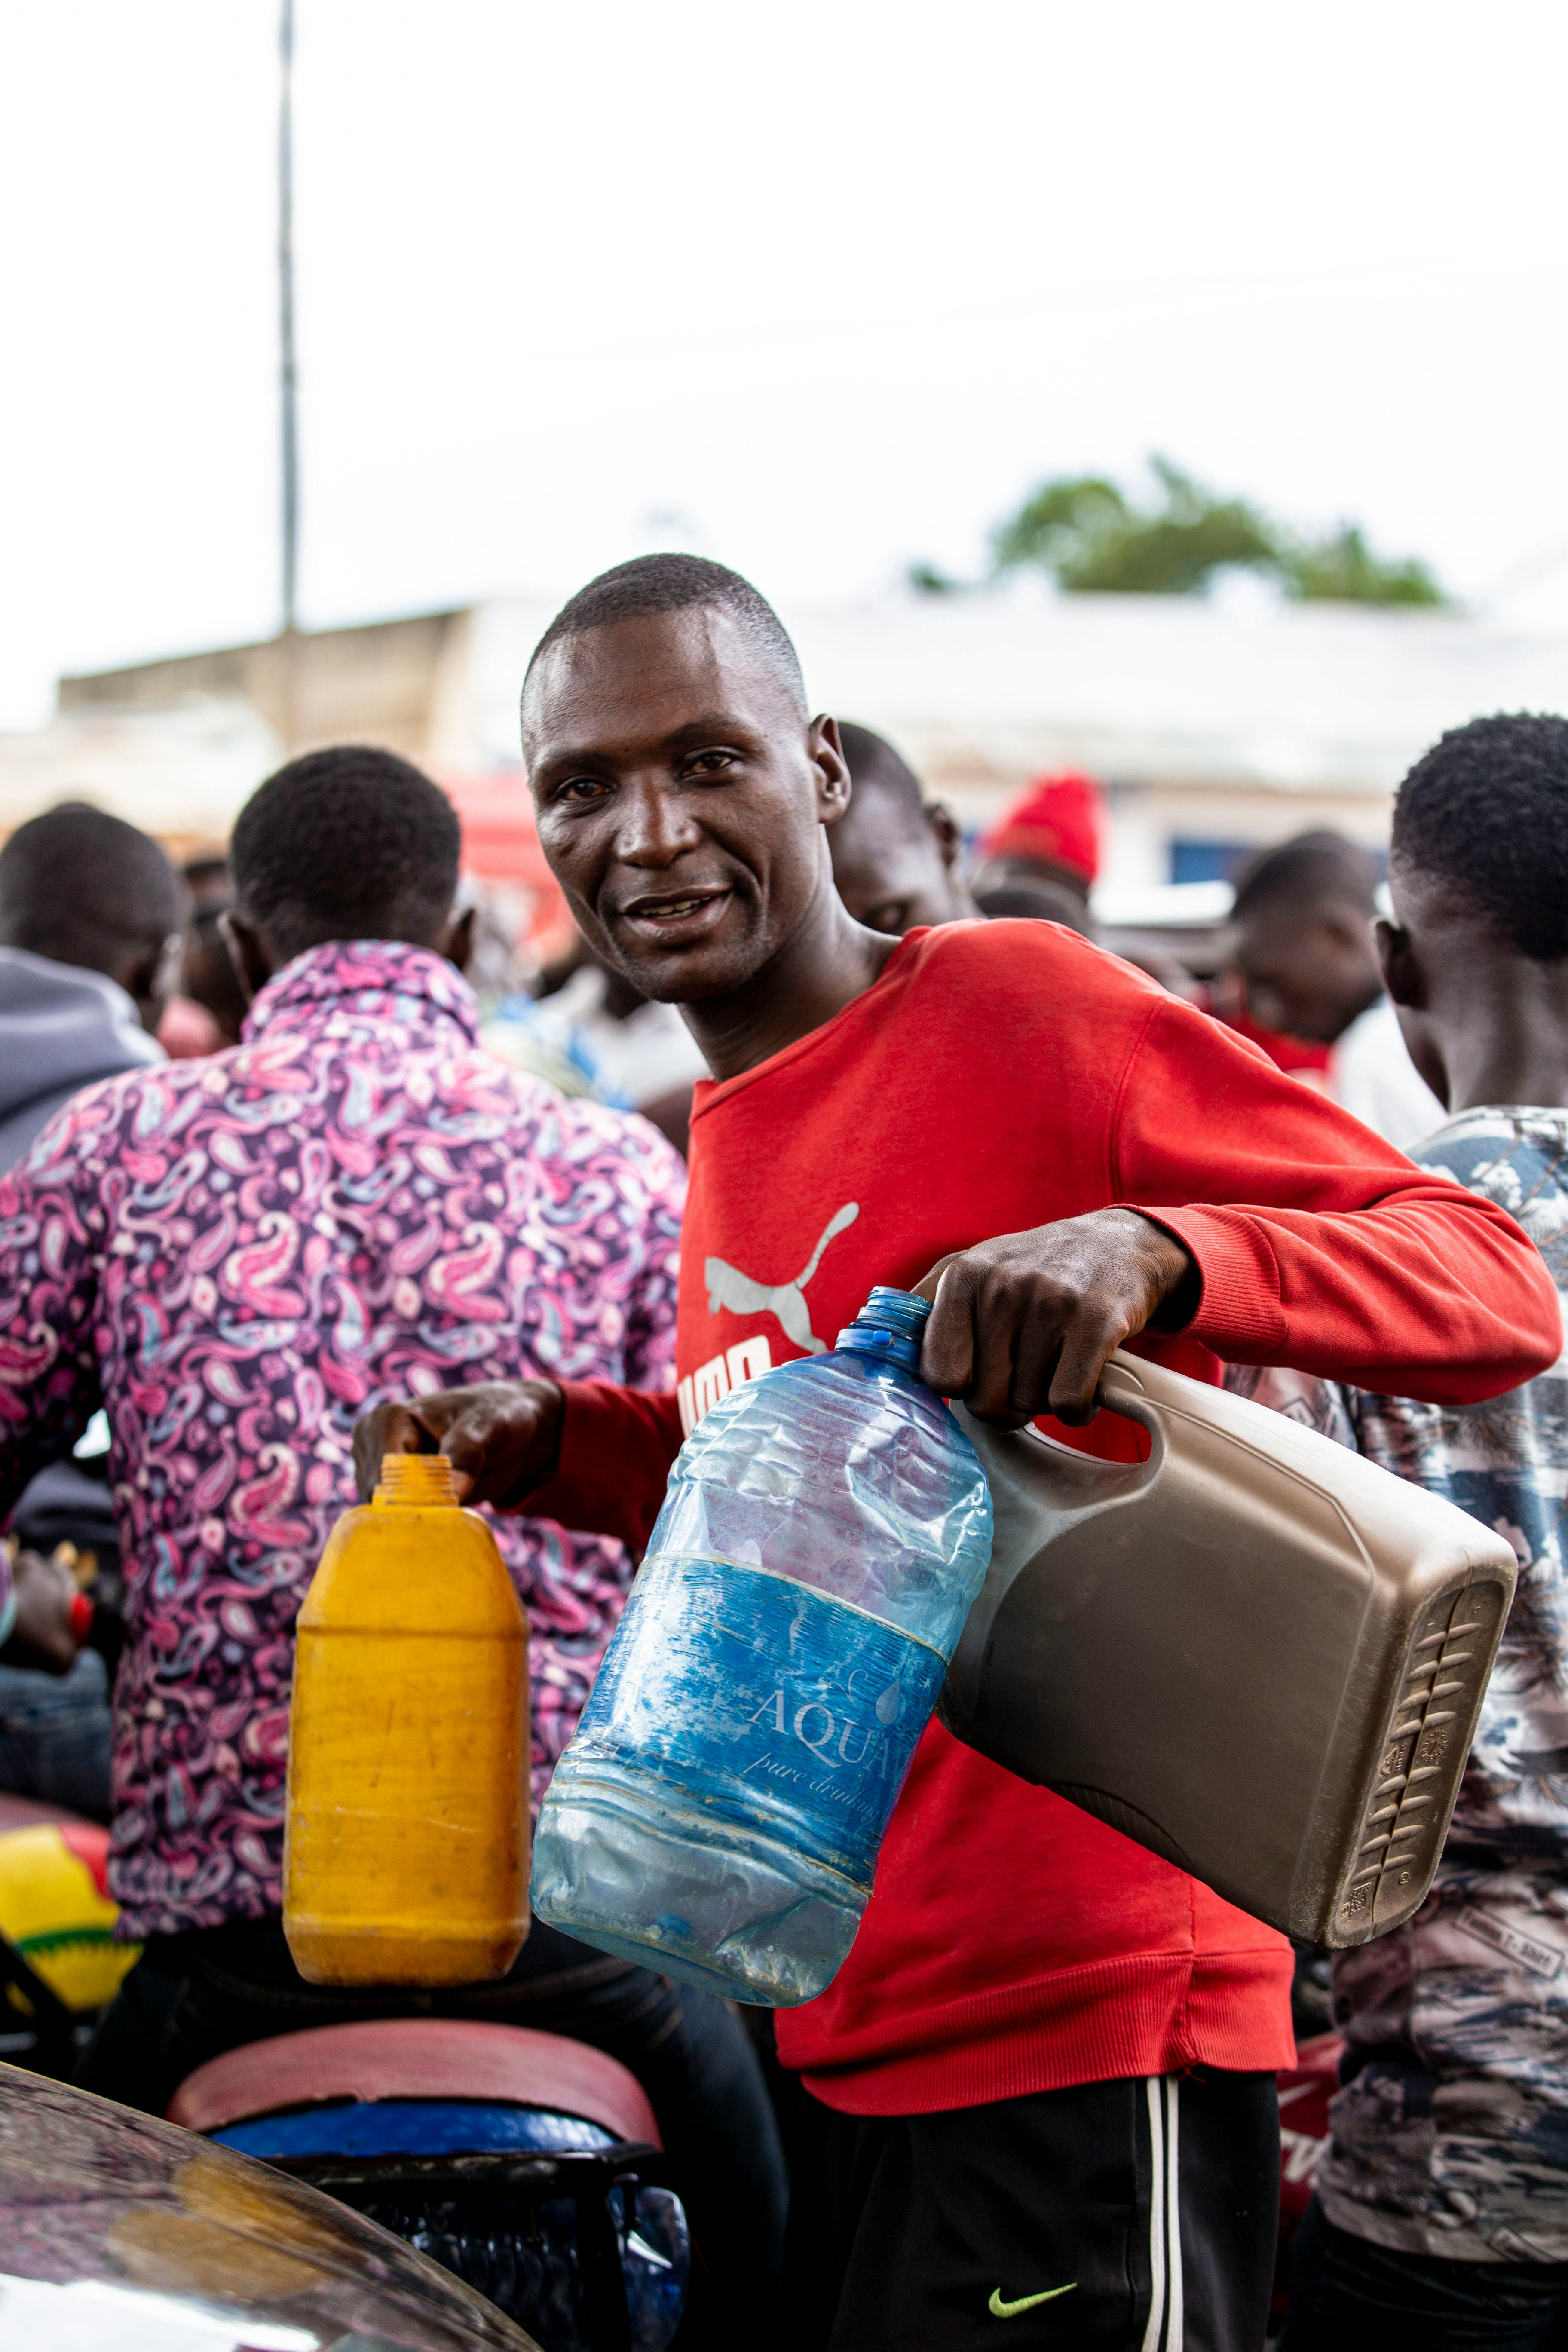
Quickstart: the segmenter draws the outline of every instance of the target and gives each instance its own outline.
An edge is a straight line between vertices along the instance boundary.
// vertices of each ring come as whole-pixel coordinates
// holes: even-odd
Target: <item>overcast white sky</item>
[[[720,556],[791,600],[879,590],[917,555],[973,570],[989,525],[1047,472],[1090,467],[1131,474],[1152,448],[1305,523],[1360,518],[1386,551],[1424,553],[1457,592],[1505,612],[1568,624],[1567,372],[1568,12],[1558,0],[1316,0],[1271,8],[1224,0],[795,0],[781,7],[700,0],[538,6],[526,0],[298,0],[297,187],[304,459],[303,618],[314,625],[429,607],[513,588],[563,593],[619,556],[674,541]],[[0,0],[0,725],[37,723],[55,672],[268,634],[276,620],[275,0]]]

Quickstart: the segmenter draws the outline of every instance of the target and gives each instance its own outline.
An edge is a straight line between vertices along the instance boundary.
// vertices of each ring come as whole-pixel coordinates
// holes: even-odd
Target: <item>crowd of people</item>
[[[535,1797],[575,1725],[692,1416],[736,1381],[828,1344],[878,1282],[932,1298],[921,1372],[985,1420],[1084,1429],[1106,1358],[1121,1344],[1290,1411],[1510,1533],[1521,1589],[1437,1887],[1412,1925],[1335,1963],[1345,2081],[1292,2288],[1289,2344],[1546,2345],[1568,2338],[1568,1617],[1557,1517],[1568,1479],[1561,1364],[1568,1118],[1568,720],[1483,718],[1442,738],[1400,790],[1383,919],[1366,853],[1320,834],[1265,854],[1237,878],[1230,1005],[1097,948],[1089,904],[1101,817],[1085,778],[1034,791],[967,866],[960,827],[879,735],[811,713],[791,641],[755,589],[705,560],[662,555],[618,566],[572,598],[535,649],[521,695],[522,747],[542,845],[573,911],[599,1005],[677,1007],[706,1073],[658,1123],[510,1067],[481,1045],[454,812],[432,782],[391,753],[344,746],[291,761],[244,808],[223,866],[182,878],[144,835],[76,805],[33,819],[0,850],[0,1782],[107,1812],[120,1930],[143,1948],[82,2058],[83,2084],[154,2114],[203,2059],[264,2035],[339,2017],[429,2012],[433,1997],[310,1987],[293,1969],[279,1916],[292,1625],[329,1528],[388,1451],[440,1448],[494,1524],[531,1620]],[[505,1981],[434,1998],[441,2012],[549,2027],[621,2057],[652,2099],[702,2253],[687,2342],[964,2352],[1006,2319],[1022,2343],[1247,2348],[1262,2344],[1276,2258],[1279,2070],[1292,2063],[1290,1947],[1177,1869],[1049,1791],[1028,1787],[931,1727],[896,1807],[860,1936],[837,1979],[761,2046],[729,2006],[535,1927]],[[74,1578],[40,1538],[75,1492],[117,1548],[119,1624],[110,1719],[103,1653],[77,1648]],[[155,1044],[191,926],[184,990],[213,1024],[175,1059]]]

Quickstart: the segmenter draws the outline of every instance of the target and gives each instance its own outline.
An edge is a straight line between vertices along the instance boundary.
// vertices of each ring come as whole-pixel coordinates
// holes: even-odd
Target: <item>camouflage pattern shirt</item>
[[[1361,2238],[1414,2253],[1481,2262],[1568,2262],[1568,1581],[1563,1518],[1568,1490],[1568,1366],[1562,1362],[1510,1394],[1471,1408],[1446,1408],[1327,1385],[1300,1375],[1234,1368],[1226,1384],[1313,1423],[1508,1536],[1520,1559],[1520,1582],[1437,1875],[1428,1900],[1405,1927],[1334,1959],[1335,2019],[1349,2045],[1316,2189],[1330,2220]],[[1449,1121],[1410,1156],[1507,1207],[1540,1247],[1562,1297],[1568,1297],[1568,1110],[1507,1107],[1470,1110]]]

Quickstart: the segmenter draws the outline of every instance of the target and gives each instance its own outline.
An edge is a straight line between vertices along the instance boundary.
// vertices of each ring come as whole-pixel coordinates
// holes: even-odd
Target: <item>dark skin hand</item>
[[[451,1461],[458,1487],[466,1503],[487,1503],[501,1509],[521,1509],[529,1493],[552,1474],[559,1454],[563,1398],[561,1389],[548,1379],[479,1384],[381,1404],[358,1422],[353,1436],[356,1485],[362,1501],[368,1501],[377,1483],[384,1454],[441,1452]]]
[[[1173,1331],[1190,1319],[1198,1304],[1198,1271],[1185,1247],[1152,1221],[1129,1209],[1110,1208],[1020,1234],[1004,1235],[942,1260],[914,1287],[935,1302],[922,1348],[921,1376],[941,1393],[963,1401],[978,1420],[1014,1429],[1047,1412],[1073,1426],[1093,1418],[1099,1378],[1111,1352],[1145,1326]],[[517,1510],[556,1467],[563,1397],[555,1383],[543,1380],[483,1385],[383,1404],[359,1423],[354,1433],[355,1472],[361,1499],[370,1498],[385,1453],[441,1451],[451,1460],[466,1500]]]
[[[1196,1310],[1200,1286],[1196,1265],[1181,1242],[1134,1211],[1116,1206],[984,1243],[940,1262],[914,1288],[935,1302],[924,1334],[921,1377],[942,1394],[960,1400],[978,1420],[1016,1429],[1047,1411],[1069,1425],[1082,1425],[1095,1415],[1097,1385],[1108,1358],[1122,1342],[1148,1326],[1166,1332],[1181,1328]]]

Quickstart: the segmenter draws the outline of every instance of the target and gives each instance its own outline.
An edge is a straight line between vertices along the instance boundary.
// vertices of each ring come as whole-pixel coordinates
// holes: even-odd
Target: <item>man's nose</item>
[[[665,868],[699,843],[701,833],[681,794],[671,788],[667,781],[650,777],[625,782],[619,798],[615,848],[620,862],[638,866]]]

